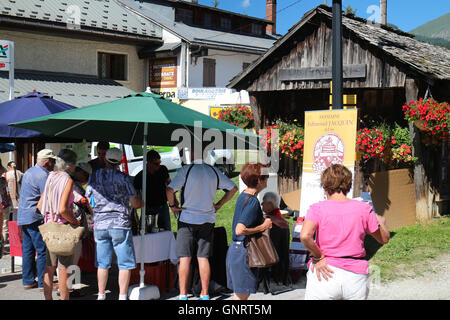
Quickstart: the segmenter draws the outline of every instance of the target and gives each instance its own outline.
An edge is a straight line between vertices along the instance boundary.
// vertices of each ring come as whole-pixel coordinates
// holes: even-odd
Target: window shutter
[[[216,63],[215,59],[204,58],[203,61],[203,86],[206,87],[215,87],[215,77],[216,79],[215,73],[215,69]]]

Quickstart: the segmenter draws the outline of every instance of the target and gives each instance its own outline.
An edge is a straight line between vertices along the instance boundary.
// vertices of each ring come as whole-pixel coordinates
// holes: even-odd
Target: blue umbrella
[[[0,143],[0,153],[10,152],[15,150],[15,148],[14,144],[10,143]]]
[[[8,126],[8,123],[16,122],[56,113],[77,108],[75,107],[54,99],[50,96],[42,94],[38,92],[31,92],[23,96],[17,97],[12,100],[4,102],[0,104],[0,138],[2,141],[11,140],[18,138],[34,138],[45,137],[39,132],[32,130]]]

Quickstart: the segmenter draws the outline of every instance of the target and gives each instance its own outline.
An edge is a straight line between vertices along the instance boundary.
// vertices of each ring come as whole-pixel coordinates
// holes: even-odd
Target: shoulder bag
[[[62,256],[70,256],[74,254],[74,250],[82,236],[85,228],[81,226],[73,226],[70,224],[61,224],[54,222],[54,215],[56,214],[52,208],[52,204],[50,194],[50,181],[47,188],[47,199],[49,203],[49,207],[50,221],[41,225],[38,227],[44,241],[50,253]]]
[[[247,255],[248,263],[250,268],[265,268],[273,265],[279,262],[279,257],[277,252],[272,243],[270,236],[270,229],[267,229],[262,232],[251,235],[246,238]],[[245,200],[242,210],[243,210],[247,202],[251,195],[249,195]]]

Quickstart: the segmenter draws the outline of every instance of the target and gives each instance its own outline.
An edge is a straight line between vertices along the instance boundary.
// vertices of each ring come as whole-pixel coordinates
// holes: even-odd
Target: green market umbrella
[[[146,202],[146,164],[147,144],[168,146],[178,144],[180,139],[190,138],[189,146],[195,136],[197,141],[201,141],[200,136],[206,135],[209,142],[213,136],[215,140],[220,136],[224,144],[231,139],[237,139],[239,144],[245,148],[258,148],[258,137],[239,128],[190,109],[183,107],[155,94],[145,92],[133,94],[117,100],[66,111],[50,115],[10,124],[12,126],[34,130],[50,136],[84,139],[92,141],[112,141],[131,145],[135,144],[144,145],[143,166],[143,197]],[[144,268],[145,224],[145,205],[142,211],[140,288],[145,287],[144,278],[145,272]],[[217,129],[212,132],[207,133],[207,129]],[[172,139],[172,133],[176,133],[174,139]],[[177,129],[185,129],[177,133]]]
[[[104,103],[88,106],[51,115],[13,123],[12,126],[35,130],[47,135],[52,136],[86,139],[93,141],[112,141],[127,144],[143,144],[144,130],[144,124],[148,123],[150,127],[149,143],[153,145],[176,145],[179,141],[172,141],[171,137],[174,130],[182,128],[187,129],[192,133],[196,121],[201,121],[202,132],[208,129],[218,129],[221,133],[230,130],[229,136],[238,137],[251,137],[256,138],[257,136],[229,124],[177,104],[158,95],[144,92],[130,95],[124,98]]]

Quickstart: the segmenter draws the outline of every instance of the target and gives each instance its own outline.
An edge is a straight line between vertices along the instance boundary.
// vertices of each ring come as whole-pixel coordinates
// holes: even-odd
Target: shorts
[[[116,253],[119,270],[127,270],[134,269],[136,266],[133,239],[131,230],[127,229],[109,229],[107,230],[94,230],[94,234],[96,246],[96,262],[95,264],[97,268],[108,269],[111,267],[113,250]]]
[[[235,293],[240,294],[251,294],[257,292],[258,282],[258,275],[259,271],[258,268],[248,268],[247,249],[244,245],[244,241],[233,241],[230,245],[228,250],[226,259],[227,281],[227,287]]]
[[[70,256],[62,256],[49,252],[48,247],[46,250],[46,266],[51,267],[58,267],[62,266],[67,268],[72,265],[77,265],[78,263],[79,258],[81,254],[82,246],[82,241],[79,241],[75,247],[74,252],[74,254]]]
[[[316,272],[308,271],[307,276],[307,282],[305,296],[305,300],[367,300],[369,292],[369,287],[370,283],[368,274],[360,274],[348,271],[343,269],[328,265],[334,272],[327,282],[322,276],[320,281],[318,280]]]
[[[214,223],[206,223],[198,225],[193,224],[189,224],[179,221],[178,222],[178,230],[176,240],[176,255],[179,257],[192,257],[196,255],[199,258],[209,258],[212,253],[212,242],[214,227]]]

